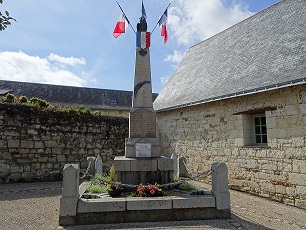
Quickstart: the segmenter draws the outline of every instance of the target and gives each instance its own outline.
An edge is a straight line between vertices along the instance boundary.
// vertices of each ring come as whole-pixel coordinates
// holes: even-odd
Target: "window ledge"
[[[258,149],[271,148],[267,145],[251,145],[249,146],[241,146],[244,148],[256,148]]]

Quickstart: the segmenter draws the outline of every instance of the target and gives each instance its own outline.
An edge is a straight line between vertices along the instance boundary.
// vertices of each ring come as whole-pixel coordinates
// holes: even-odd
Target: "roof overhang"
[[[158,112],[162,112],[176,109],[188,107],[207,103],[223,100],[233,98],[260,93],[274,90],[298,85],[306,84],[306,77],[304,77],[304,78],[292,80],[292,81],[275,84],[262,87],[234,93],[225,95],[222,95],[217,97],[205,99],[188,103],[170,107],[157,110],[155,111]]]

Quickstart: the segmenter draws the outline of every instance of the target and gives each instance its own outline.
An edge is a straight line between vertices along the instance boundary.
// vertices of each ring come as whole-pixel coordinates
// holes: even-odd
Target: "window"
[[[118,102],[117,98],[113,97],[110,97],[110,104],[118,104]]]
[[[256,114],[258,115],[253,115],[253,144],[256,145],[266,146],[267,144],[267,132],[266,119],[265,114]]]

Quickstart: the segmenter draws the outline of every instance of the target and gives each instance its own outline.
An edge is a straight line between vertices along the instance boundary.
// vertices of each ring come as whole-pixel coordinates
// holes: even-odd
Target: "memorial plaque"
[[[156,136],[156,118],[155,113],[151,112],[145,112],[147,113],[143,113],[143,133],[144,137],[148,137],[155,138]]]
[[[136,143],[135,145],[136,153],[136,157],[151,157],[151,144],[149,143]]]
[[[136,112],[130,112],[130,122],[129,133],[129,137],[132,138],[142,137],[142,125],[143,127],[142,120],[142,113]]]
[[[149,110],[144,109],[140,109],[133,112],[130,112],[130,134],[129,138],[137,138],[141,137],[154,138],[156,137],[156,118],[155,113]]]

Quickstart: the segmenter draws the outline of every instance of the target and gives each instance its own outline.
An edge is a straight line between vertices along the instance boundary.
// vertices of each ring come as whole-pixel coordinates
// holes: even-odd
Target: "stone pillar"
[[[95,166],[95,174],[102,174],[103,170],[102,159],[100,155],[98,155],[97,159],[96,157]]]
[[[171,158],[173,161],[173,177],[178,176],[179,176],[178,171],[178,163],[177,154],[173,153],[171,156]]]
[[[212,194],[216,199],[216,209],[219,210],[230,209],[230,195],[228,187],[228,169],[225,163],[223,162],[216,162],[212,164]]]
[[[186,158],[184,157],[179,157],[178,162],[178,171],[179,177],[188,177],[188,172],[186,166]]]
[[[69,225],[74,224],[75,217],[77,212],[77,203],[80,195],[79,194],[79,180],[80,168],[78,164],[67,164],[64,166],[63,173],[63,185],[62,196],[60,199],[60,211],[59,224],[62,225]]]

